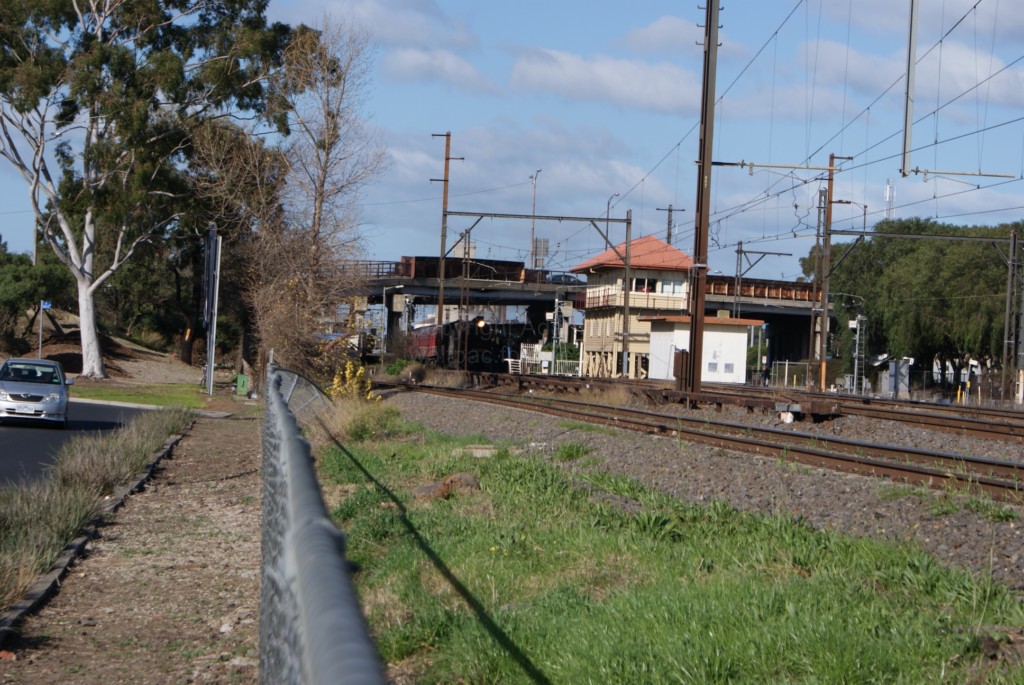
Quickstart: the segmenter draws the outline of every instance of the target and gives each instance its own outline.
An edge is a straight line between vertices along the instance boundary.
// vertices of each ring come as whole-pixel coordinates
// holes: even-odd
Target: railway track
[[[957,489],[985,493],[997,500],[1018,503],[1022,502],[1024,464],[1001,460],[823,436],[733,422],[674,415],[638,409],[601,405],[563,398],[542,398],[503,394],[477,389],[455,389],[430,386],[406,386],[395,383],[394,387],[460,399],[480,401],[557,416],[563,418],[681,439],[733,450],[868,476],[878,476],[939,489]]]
[[[800,403],[808,400],[817,401],[828,398],[835,402],[841,415],[856,416],[900,422],[922,428],[991,440],[1024,444],[1024,413],[1015,410],[961,405],[954,405],[920,402],[906,402],[877,398],[868,398],[850,395],[798,392],[784,395],[787,402]],[[714,392],[743,396],[760,391],[769,395],[771,391],[758,388],[744,388],[743,395],[731,389],[716,388]]]
[[[780,411],[795,410],[807,416],[857,416],[898,422],[930,430],[1024,445],[1024,412],[1014,410],[960,405],[900,401],[830,393],[817,393],[793,389],[765,388],[758,386],[736,386],[708,385],[697,403],[736,404]],[[499,374],[496,380],[501,384],[550,390],[579,392],[583,388],[625,388],[656,401],[682,401],[664,382],[623,381],[614,379],[581,379],[546,376],[523,376]]]

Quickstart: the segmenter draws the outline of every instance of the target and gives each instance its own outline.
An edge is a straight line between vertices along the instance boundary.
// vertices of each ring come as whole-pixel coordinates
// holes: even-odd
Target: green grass
[[[1000,504],[989,499],[983,498],[969,498],[964,507],[993,522],[1013,521],[1017,519],[1018,515],[1014,508],[1007,505]]]
[[[574,461],[582,458],[590,452],[590,448],[580,443],[570,442],[558,445],[553,455],[553,460],[559,462],[570,461]]]
[[[416,683],[839,683],[1024,682],[1022,667],[985,659],[978,645],[982,637],[1024,625],[1022,604],[1004,588],[943,567],[916,548],[817,532],[798,520],[741,513],[719,502],[705,507],[680,503],[626,478],[597,473],[588,476],[592,488],[638,501],[643,508],[635,514],[598,502],[555,466],[505,450],[486,460],[464,456],[459,449],[473,439],[440,436],[413,426],[392,435],[421,434],[424,439],[362,442],[324,448],[318,462],[323,480],[359,486],[331,513],[347,535],[346,554],[362,569],[355,577],[374,637],[385,663],[406,662],[416,673]],[[482,489],[443,500],[412,499],[411,490],[461,470],[477,474]]]
[[[203,408],[207,396],[204,387],[192,384],[171,384],[127,386],[110,386],[102,384],[90,384],[83,383],[72,386],[71,391],[72,398],[92,399],[113,402],[122,402],[166,407]]]

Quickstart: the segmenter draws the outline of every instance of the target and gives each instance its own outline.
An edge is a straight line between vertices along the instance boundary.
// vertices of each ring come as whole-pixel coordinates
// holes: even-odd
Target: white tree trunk
[[[82,359],[82,376],[92,378],[106,378],[105,367],[103,363],[97,328],[93,292],[87,279],[79,277],[77,281]]]

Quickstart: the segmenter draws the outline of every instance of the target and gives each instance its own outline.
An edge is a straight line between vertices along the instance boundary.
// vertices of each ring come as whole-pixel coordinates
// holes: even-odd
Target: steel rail
[[[925,412],[936,415],[944,415],[960,417],[969,417],[996,422],[1001,421],[1024,426],[1024,411],[1017,409],[1007,409],[960,404],[945,404],[916,400],[899,400],[839,393],[824,393],[788,388],[785,394],[796,401],[803,397],[820,400],[826,398],[837,402],[842,406],[863,406],[890,407],[911,412]],[[741,390],[718,386],[712,389],[712,393],[729,396],[746,397],[753,395],[777,392],[779,388],[765,388],[757,386],[742,386]]]
[[[841,402],[840,408],[844,415],[855,415],[864,417],[898,421],[903,423],[921,426],[930,429],[974,436],[987,439],[1011,442],[1024,443],[1024,424],[1013,424],[990,420],[949,414],[941,415],[897,408],[868,406]]]
[[[805,444],[811,447],[822,446],[838,452],[889,459],[901,458],[909,462],[926,465],[931,464],[967,465],[977,472],[987,475],[1024,480],[1024,463],[900,446],[891,446],[842,438],[817,435],[733,422],[685,416],[670,415],[641,409],[597,405],[601,411],[595,417],[600,418],[607,413],[616,421],[631,421],[643,426],[648,426],[656,433],[695,429],[700,432],[702,428],[712,426],[735,434],[759,436],[769,442],[784,441],[790,444]],[[576,410],[585,415],[591,415],[587,410],[596,406],[592,403],[565,399],[521,398],[510,398],[515,403],[531,404],[535,403],[544,404],[555,401],[562,405],[582,408]],[[487,398],[494,395],[477,391],[469,391],[474,396]],[[640,417],[632,419],[623,417]]]
[[[927,429],[977,437],[990,440],[1024,444],[1024,412],[991,408],[944,405],[923,402],[909,403],[893,400],[791,390],[780,393],[778,389],[766,389],[745,386],[740,390],[712,387],[706,388],[705,399],[709,401],[731,397],[746,400],[756,397],[765,397],[794,404],[831,400],[841,415],[854,415],[898,422]],[[640,390],[647,390],[651,386],[641,386]]]
[[[614,407],[558,398],[524,398],[477,390],[442,388],[431,386],[411,386],[411,390],[455,398],[481,401],[629,430],[681,438],[721,448],[757,454],[866,476],[881,476],[940,489],[955,488],[983,491],[997,500],[1020,502],[1024,484],[1024,464],[957,454],[929,451],[905,447],[882,445],[723,421],[668,415],[643,410]]]

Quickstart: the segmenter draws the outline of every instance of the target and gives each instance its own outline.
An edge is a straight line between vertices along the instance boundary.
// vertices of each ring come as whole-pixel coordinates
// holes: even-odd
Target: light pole
[[[529,177],[532,182],[533,192],[531,215],[531,229],[530,252],[529,269],[532,270],[535,268],[535,221],[536,199],[536,191],[537,177],[542,170],[538,168],[534,174]]]
[[[608,198],[606,205],[606,227],[605,234],[607,237],[609,233],[610,213],[610,206],[612,199],[619,196],[618,191]]]
[[[628,378],[629,358],[628,346],[629,327],[629,303],[630,277],[630,225],[627,220],[626,231],[625,254],[623,258],[623,310],[622,343],[621,374],[623,378]],[[613,199],[619,196],[618,191],[609,197],[606,203],[606,218],[605,239],[608,247],[614,249],[609,233],[610,215],[610,206]]]
[[[863,216],[862,231],[866,231],[866,217],[868,209],[868,206],[859,202],[848,200],[835,200],[833,204],[850,204],[855,205],[861,208],[863,212]]]

